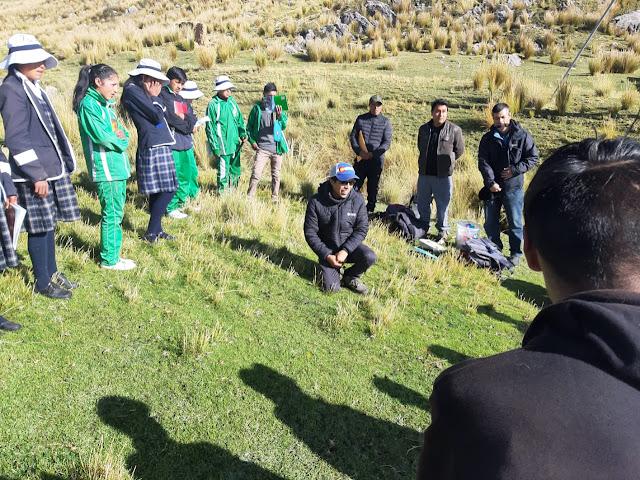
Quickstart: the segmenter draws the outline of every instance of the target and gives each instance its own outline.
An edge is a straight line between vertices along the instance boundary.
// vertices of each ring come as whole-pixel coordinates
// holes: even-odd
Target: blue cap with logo
[[[353,179],[360,179],[355,173],[353,166],[347,163],[338,163],[331,168],[330,176],[331,178],[335,177],[341,181],[347,181]]]

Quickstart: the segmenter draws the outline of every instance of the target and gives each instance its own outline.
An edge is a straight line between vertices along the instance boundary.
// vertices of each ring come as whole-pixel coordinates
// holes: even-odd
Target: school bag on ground
[[[465,259],[481,268],[487,268],[495,272],[501,272],[506,269],[513,275],[514,265],[507,259],[493,242],[485,238],[471,238],[464,243],[460,248],[461,254]]]
[[[386,214],[386,219],[389,223],[389,229],[393,232],[399,232],[402,237],[409,240],[413,240],[421,238],[427,233],[423,223],[418,219],[412,210],[403,205],[397,204],[392,204],[387,207]]]

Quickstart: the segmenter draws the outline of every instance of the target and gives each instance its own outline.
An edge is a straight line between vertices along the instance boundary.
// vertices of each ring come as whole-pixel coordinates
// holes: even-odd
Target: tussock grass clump
[[[327,101],[324,99],[308,97],[298,99],[296,114],[297,114],[305,118],[312,119],[318,118],[326,111],[327,107]]]
[[[123,455],[114,451],[112,446],[105,450],[103,437],[101,438],[97,448],[92,449],[87,459],[80,455],[80,463],[75,466],[70,473],[69,480],[133,480],[133,477],[126,467],[123,460]]]
[[[279,40],[275,40],[267,44],[267,54],[270,60],[277,60],[284,55],[285,47],[283,42]]]
[[[500,88],[505,82],[510,83],[511,81],[512,74],[507,63],[501,58],[494,58],[489,64],[482,67],[486,69],[486,75],[488,82],[490,92],[494,92]]]
[[[473,88],[474,90],[478,90],[482,88],[484,84],[486,77],[486,71],[485,69],[481,67],[480,69],[474,71],[472,75],[472,82]]]
[[[558,90],[555,97],[555,102],[557,110],[560,115],[564,115],[567,111],[568,107],[570,103],[573,92],[573,88],[569,82],[565,80],[562,84]]]
[[[627,37],[627,39],[629,46],[636,54],[640,55],[640,34],[634,34],[636,35],[631,35]]]
[[[297,25],[295,19],[289,17],[282,23],[281,28],[282,32],[286,34],[286,35],[294,36],[297,30]]]
[[[509,105],[511,111],[514,115],[518,113],[525,107],[527,100],[527,94],[526,85],[520,80],[513,80],[503,92],[502,101],[508,105]]]
[[[627,79],[623,84],[621,95],[621,110],[628,110],[634,107],[639,102],[640,98],[640,94],[638,90],[634,84]]]
[[[425,11],[421,11],[417,16],[416,21],[417,25],[421,28],[426,28],[431,26],[432,22],[432,17],[430,13]]]
[[[225,63],[236,56],[238,49],[238,45],[234,38],[229,37],[225,36],[218,39],[217,52],[217,57],[220,63]]]
[[[255,63],[259,70],[263,69],[267,66],[268,62],[267,54],[263,49],[259,49],[254,52],[253,58]]]
[[[180,354],[184,356],[189,356],[196,357],[204,354],[209,348],[212,342],[223,340],[226,333],[219,321],[210,328],[202,326],[198,324],[186,328],[183,334],[182,341],[180,348]]]
[[[407,35],[405,42],[405,50],[410,51],[420,51],[423,47],[423,43],[422,34],[420,30],[413,28]]]
[[[386,59],[382,61],[380,68],[381,70],[394,71],[398,69],[398,62],[394,60],[390,59]]]
[[[201,68],[207,70],[211,69],[215,65],[217,56],[217,52],[215,48],[211,47],[199,47],[197,50],[197,54],[198,62]]]
[[[561,54],[560,48],[557,46],[553,46],[550,50],[550,64],[555,65],[557,64],[560,58]]]
[[[609,96],[613,90],[615,85],[613,78],[607,75],[599,75],[593,78],[593,86],[596,96],[601,97]]]
[[[439,27],[432,30],[431,36],[435,43],[436,48],[441,49],[446,47],[448,38],[448,33],[446,29]]]
[[[532,57],[535,52],[534,42],[526,34],[521,34],[519,42],[520,48],[520,52],[521,52],[525,60],[527,60]]]
[[[598,73],[616,73],[633,74],[640,66],[640,59],[635,52],[627,50],[619,51],[615,49],[610,51],[600,51],[589,63],[589,70],[592,76]]]
[[[605,117],[602,122],[596,129],[598,136],[604,135],[608,139],[614,139],[618,137],[618,131],[617,124],[616,120],[612,117]]]

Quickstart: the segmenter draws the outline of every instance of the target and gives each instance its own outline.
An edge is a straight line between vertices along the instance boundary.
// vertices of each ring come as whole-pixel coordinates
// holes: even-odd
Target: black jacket
[[[640,468],[640,295],[632,292],[609,290],[582,293],[543,309],[533,321],[524,338],[522,348],[483,359],[468,360],[446,370],[436,379],[430,400],[432,423],[425,433],[423,450],[420,457],[418,479],[547,479],[570,480],[639,478]]]
[[[7,197],[17,195],[17,191],[12,180],[11,175],[11,170],[10,165],[4,153],[0,149],[0,183]],[[0,208],[2,208],[1,202],[2,202],[6,199],[0,194]]]
[[[164,115],[165,106],[159,97],[154,96],[149,99],[140,87],[134,84],[127,84],[123,90],[121,101],[136,127],[138,135],[138,148],[142,148],[146,149],[154,147],[166,145],[171,146],[175,144],[175,140],[169,128]]]
[[[346,198],[337,200],[330,195],[331,187],[330,182],[326,181],[319,186],[318,191],[310,200],[307,207],[304,224],[304,233],[306,241],[320,259],[325,259],[328,255],[336,253],[341,250],[351,253],[365,240],[368,230],[368,219],[364,197],[358,192],[352,189]]]
[[[494,125],[483,137],[479,143],[478,167],[483,177],[484,185],[489,188],[496,183],[501,187],[503,194],[512,192],[523,187],[524,178],[523,174],[534,167],[538,162],[539,158],[538,151],[531,135],[521,127],[518,122],[511,120],[507,149],[502,147],[502,141]],[[501,176],[502,170],[510,166],[514,176],[506,181]]]
[[[382,114],[375,116],[368,112],[358,116],[355,122],[350,135],[350,141],[352,148],[356,155],[360,155],[360,147],[358,142],[359,132],[362,131],[367,151],[373,153],[373,159],[383,162],[386,151],[389,149],[392,139],[392,129],[390,121]]]
[[[464,143],[461,128],[457,125],[446,120],[438,137],[437,156],[437,176],[442,177],[451,176],[455,167],[455,162],[464,152]],[[427,123],[421,126],[418,133],[417,143],[419,151],[419,157],[418,162],[420,175],[426,175],[427,157],[433,124],[433,119]]]
[[[53,114],[53,121],[58,142],[55,142],[40,106],[38,99],[27,84],[28,80],[15,72],[8,75],[0,87],[0,112],[3,118],[6,145],[9,150],[9,160],[13,182],[27,182],[34,183],[38,181],[59,179],[64,173],[63,164],[67,173],[73,173],[76,169],[76,159],[71,145],[47,95],[42,90],[41,95]]]
[[[168,87],[163,87],[159,96],[165,108],[164,114],[169,127],[173,133],[176,143],[172,146],[172,150],[181,151],[190,150],[193,146],[193,136],[192,138],[193,129],[197,121],[197,117],[194,113],[192,108],[181,96],[170,91]],[[175,102],[179,102],[185,106],[187,110],[184,120],[175,113]]]

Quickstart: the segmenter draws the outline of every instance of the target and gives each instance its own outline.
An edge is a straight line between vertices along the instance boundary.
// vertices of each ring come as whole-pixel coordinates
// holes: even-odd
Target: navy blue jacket
[[[503,147],[502,139],[494,126],[483,136],[479,144],[478,167],[483,177],[484,185],[489,188],[496,183],[501,187],[501,194],[510,193],[523,187],[524,179],[524,174],[538,163],[539,155],[533,139],[529,133],[521,127],[518,122],[511,120],[507,146]],[[501,176],[502,169],[511,167],[514,176],[505,181]]]
[[[640,471],[640,322],[640,294],[615,289],[581,293],[544,308],[532,322],[525,335],[520,348],[486,358],[466,360],[442,372],[435,381],[430,401],[431,424],[426,431],[418,469],[418,480],[488,479],[495,480],[568,480],[635,479]]]
[[[386,151],[389,149],[392,139],[392,129],[390,121],[382,114],[375,116],[368,112],[357,117],[350,135],[350,141],[352,148],[356,155],[360,155],[360,147],[358,141],[359,132],[362,131],[363,136],[368,152],[373,153],[373,159],[383,162]]]
[[[318,191],[310,200],[307,207],[304,224],[304,233],[306,241],[319,258],[323,260],[329,255],[335,254],[341,250],[351,253],[365,240],[368,230],[368,219],[364,197],[358,192],[352,189],[347,197],[343,199],[336,199],[330,194],[331,188],[330,182],[326,181],[319,186]]]
[[[162,101],[159,97],[154,96],[149,99],[140,87],[134,84],[129,84],[124,89],[121,101],[135,125],[138,133],[138,149],[142,148],[146,149],[165,145],[170,146],[175,145],[175,140],[167,124],[164,114],[165,108]]]
[[[54,137],[50,131],[39,103],[38,99],[27,84],[28,80],[14,71],[6,77],[0,88],[0,112],[2,116],[5,130],[5,141],[10,153],[9,160],[13,182],[28,182],[33,183],[44,180],[57,180],[65,173],[73,173],[76,169],[76,159],[71,145],[46,94],[42,91],[42,97],[51,110],[58,142],[54,142]]]
[[[12,180],[11,175],[11,170],[10,165],[4,153],[0,149],[0,183],[4,190],[7,197],[17,195],[17,192]],[[1,204],[1,202],[5,199],[0,197],[0,209],[4,207]]]
[[[181,151],[190,150],[193,146],[193,139],[192,135],[193,129],[197,121],[197,117],[194,113],[192,108],[181,96],[170,91],[168,87],[163,87],[159,96],[165,107],[164,115],[169,126],[173,133],[176,143],[172,146],[172,150]],[[178,102],[183,104],[187,107],[187,112],[184,119],[180,118],[175,112],[175,106],[174,102]]]

